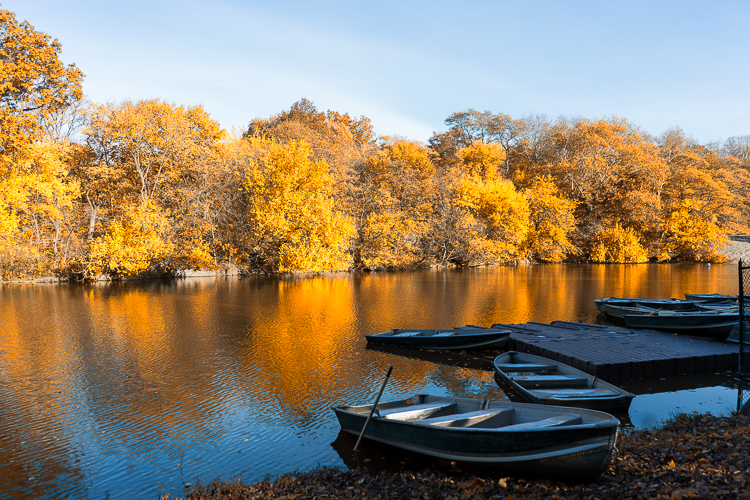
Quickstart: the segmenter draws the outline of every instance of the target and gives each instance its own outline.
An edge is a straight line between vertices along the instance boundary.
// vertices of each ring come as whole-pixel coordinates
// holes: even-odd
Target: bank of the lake
[[[248,275],[258,275],[250,270],[242,269],[233,264],[225,263],[214,269],[195,269],[181,270],[175,274],[165,273],[160,270],[152,269],[138,276],[122,277],[116,277],[104,274],[85,281],[127,281],[162,278],[197,278]],[[719,251],[730,263],[739,261],[750,262],[750,235],[731,236],[729,243]],[[41,276],[25,279],[5,279],[0,275],[0,284],[6,283],[13,284],[37,284],[64,283],[82,281],[82,277],[62,276]],[[308,275],[316,275],[320,273],[295,273],[299,276]]]
[[[509,499],[516,498],[563,499],[661,498],[670,499],[697,498],[750,498],[750,418],[746,415],[717,416],[709,414],[682,413],[655,429],[635,430],[621,434],[617,444],[618,452],[609,468],[596,483],[588,484],[569,484],[555,481],[513,478],[497,473],[474,474],[455,470],[404,470],[399,473],[370,473],[365,465],[363,469],[322,468],[286,474],[280,477],[253,483],[216,480],[187,487],[183,498],[191,500],[238,499],[295,499],[299,498],[374,499]]]

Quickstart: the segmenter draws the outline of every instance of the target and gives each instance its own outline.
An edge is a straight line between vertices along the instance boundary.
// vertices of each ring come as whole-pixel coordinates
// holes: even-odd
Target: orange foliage
[[[349,265],[348,246],[354,232],[352,222],[334,209],[333,180],[325,161],[311,162],[311,148],[304,142],[291,142],[287,145],[261,139],[251,138],[262,151],[247,171],[243,185],[250,195],[250,210],[254,232],[250,242],[266,268],[278,272],[310,271],[315,272],[347,269]]]
[[[604,227],[598,232],[589,258],[593,262],[632,263],[648,262],[648,255],[646,250],[641,244],[637,235],[633,229],[621,227],[619,223],[615,223],[612,227]]]
[[[714,221],[704,218],[698,208],[699,204],[694,199],[685,199],[673,208],[665,224],[665,239],[659,251],[658,260],[667,260],[671,259],[714,262],[720,262],[727,261],[725,257],[717,252],[718,248],[725,246],[728,242],[727,238]]]
[[[577,203],[558,196],[558,190],[550,176],[535,177],[530,188],[523,191],[529,203],[530,213],[530,227],[525,245],[530,258],[546,262],[559,262],[571,254],[576,255],[581,252],[569,241],[568,235],[574,228],[575,224],[574,211]]]

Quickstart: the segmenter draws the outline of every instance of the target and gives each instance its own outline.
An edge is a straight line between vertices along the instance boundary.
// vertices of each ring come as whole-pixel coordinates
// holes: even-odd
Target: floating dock
[[[556,321],[552,323],[494,324],[495,328],[504,328],[511,331],[511,342],[508,349],[544,356],[567,364],[607,381],[615,383],[625,380],[659,378],[737,369],[739,360],[738,344],[691,336],[673,334],[651,330],[638,330],[612,326],[562,321]]]

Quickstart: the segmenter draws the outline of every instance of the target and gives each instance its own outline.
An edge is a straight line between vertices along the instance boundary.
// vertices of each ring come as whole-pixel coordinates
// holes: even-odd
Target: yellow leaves
[[[117,105],[94,106],[89,118],[89,126],[85,132],[87,144],[99,163],[105,163],[110,168],[122,170],[133,186],[139,189],[139,203],[150,203],[163,189],[167,189],[185,177],[190,177],[191,165],[209,153],[224,138],[224,133],[201,107],[186,108],[156,100],[135,102],[127,101]]]
[[[648,255],[646,249],[642,246],[636,233],[632,228],[623,228],[618,222],[614,226],[601,228],[597,235],[589,258],[593,262],[634,263],[648,262]]]
[[[461,149],[456,154],[457,158],[463,165],[467,174],[471,176],[475,176],[487,180],[495,177],[506,156],[504,149],[500,145],[494,144],[487,144],[477,141],[469,146]]]
[[[459,207],[465,208],[468,212],[483,228],[475,237],[475,246],[484,254],[487,261],[506,261],[514,258],[518,255],[519,246],[525,238],[529,229],[529,206],[525,197],[517,191],[510,181],[496,178],[483,181],[476,178],[468,178],[460,187],[455,204]]]
[[[33,142],[29,147],[23,160],[13,164],[12,170],[7,171],[5,176],[0,178],[0,238],[4,238],[7,244],[15,238],[23,239],[22,232],[35,236],[38,245],[41,239],[42,224],[53,224],[63,217],[63,211],[72,207],[80,192],[80,183],[69,176],[67,166],[65,162],[68,156],[69,146],[45,142]]]
[[[664,224],[665,240],[659,249],[658,260],[666,260],[674,258],[711,262],[721,262],[726,260],[724,256],[718,253],[717,249],[723,247],[728,242],[725,234],[717,225],[714,220],[709,220],[700,210],[701,204],[693,199],[687,199],[678,203],[670,212]]]
[[[557,188],[550,176],[535,177],[530,188],[523,192],[529,202],[530,214],[530,227],[525,245],[530,257],[545,262],[558,262],[564,259],[568,254],[577,254],[581,252],[568,240],[568,235],[574,228],[575,222],[574,213],[576,202],[568,200],[557,195]]]
[[[424,228],[422,224],[403,216],[401,212],[385,211],[386,212],[373,213],[368,216],[361,230],[362,236],[362,242],[359,249],[361,264],[370,269],[395,268],[405,268],[418,262],[420,258],[420,248],[418,244],[424,233]]]
[[[90,262],[87,271],[87,275],[97,275],[103,272],[110,272],[120,275],[136,275],[144,271],[151,265],[159,262],[170,254],[174,249],[174,245],[168,238],[169,226],[170,222],[153,204],[145,204],[132,207],[122,218],[110,224],[105,235],[96,239],[91,243]]]
[[[260,149],[260,155],[253,160],[245,176],[244,185],[250,197],[250,211],[254,232],[250,237],[255,243],[256,251],[267,267],[277,272],[309,271],[316,272],[345,269],[350,264],[347,253],[349,242],[354,235],[354,227],[350,220],[335,210],[332,195],[333,179],[325,162],[312,162],[309,158],[312,151],[307,144],[294,142],[284,145],[261,139],[251,138]]]
[[[73,65],[65,67],[59,59],[61,45],[46,34],[38,32],[27,22],[18,23],[13,13],[6,10],[0,10],[0,63],[0,175],[12,160],[23,158],[33,142],[41,139],[43,120],[51,114],[80,99],[83,74]]]

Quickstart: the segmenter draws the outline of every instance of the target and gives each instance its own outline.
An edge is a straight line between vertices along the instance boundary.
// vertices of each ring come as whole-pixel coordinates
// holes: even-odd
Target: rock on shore
[[[740,260],[744,262],[750,262],[750,241],[743,240],[738,238],[747,238],[745,237],[733,237],[731,242],[726,246],[718,251],[726,256],[729,262],[736,262]]]

